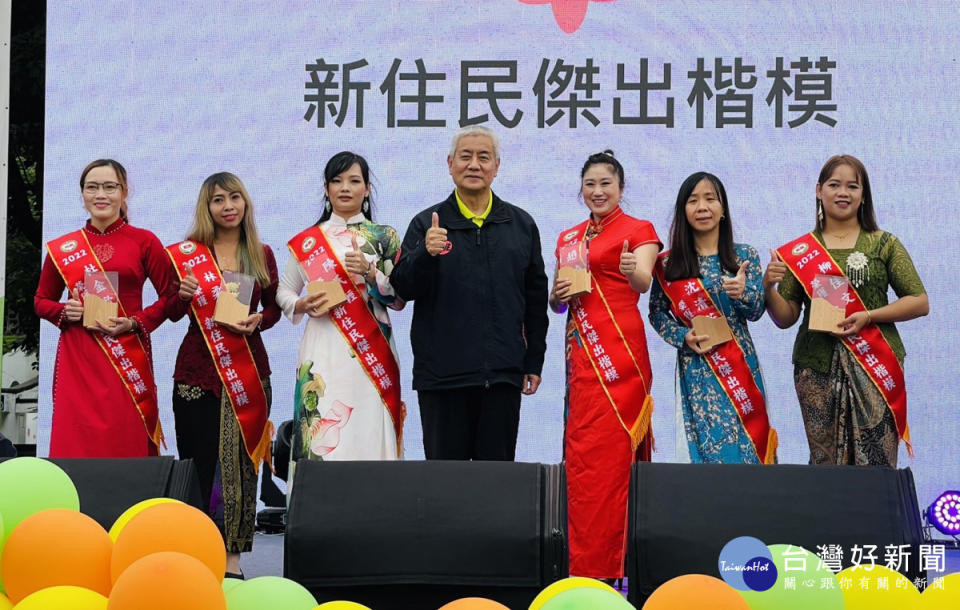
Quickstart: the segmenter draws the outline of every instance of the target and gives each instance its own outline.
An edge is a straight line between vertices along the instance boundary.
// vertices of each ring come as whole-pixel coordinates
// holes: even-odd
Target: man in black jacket
[[[411,339],[414,357],[413,386],[418,393],[426,459],[514,460],[521,394],[532,395],[539,385],[546,345],[547,317],[547,284],[537,226],[528,213],[494,195],[490,187],[500,165],[499,143],[495,133],[483,126],[461,128],[454,137],[447,163],[456,188],[447,199],[424,210],[411,221],[390,279],[399,297],[415,303]]]

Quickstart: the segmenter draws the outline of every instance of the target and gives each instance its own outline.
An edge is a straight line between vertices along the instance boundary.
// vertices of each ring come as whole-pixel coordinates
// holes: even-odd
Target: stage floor
[[[284,534],[267,534],[256,532],[254,539],[253,549],[251,553],[243,554],[241,558],[241,567],[245,576],[249,578],[264,576],[283,576],[283,558]]]

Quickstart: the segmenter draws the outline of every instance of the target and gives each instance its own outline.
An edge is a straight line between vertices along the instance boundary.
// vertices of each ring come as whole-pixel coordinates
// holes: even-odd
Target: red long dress
[[[129,392],[92,334],[78,322],[68,322],[63,316],[65,283],[48,255],[44,262],[34,304],[36,314],[61,328],[53,376],[53,415],[49,457],[142,457],[158,454],[158,449],[149,439],[145,426]],[[142,340],[150,357],[149,334],[165,319],[164,298],[174,286],[169,258],[157,237],[149,231],[134,227],[120,219],[101,232],[88,222],[84,228],[87,237],[104,270],[118,272],[118,295],[125,312],[140,324]],[[147,308],[142,307],[142,289],[148,278],[161,298]]]
[[[627,505],[630,469],[635,459],[650,460],[650,430],[635,452],[632,447],[631,435],[624,426],[630,427],[631,422],[621,422],[600,382],[571,316],[568,316],[566,351],[567,362],[568,410],[565,427],[564,455],[567,475],[570,575],[598,578],[623,578],[627,523]],[[627,279],[618,269],[624,240],[628,240],[630,250],[652,243],[662,247],[651,223],[615,211],[616,217],[604,222],[601,231],[589,240],[589,267],[594,280],[598,284],[647,383],[648,393],[651,374],[643,321],[638,305],[640,295],[631,288]],[[601,299],[596,290],[581,299]],[[628,397],[642,405],[645,395]]]

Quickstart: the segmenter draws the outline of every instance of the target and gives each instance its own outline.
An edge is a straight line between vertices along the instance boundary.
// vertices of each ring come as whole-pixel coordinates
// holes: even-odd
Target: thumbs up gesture
[[[740,300],[744,297],[746,282],[746,271],[749,266],[749,261],[743,261],[740,265],[736,274],[734,277],[723,277],[722,282],[722,287],[726,294],[732,299]]]
[[[787,271],[787,267],[785,263],[780,260],[775,250],[770,250],[771,259],[765,271],[762,282],[765,291],[769,290],[778,283],[783,280]]]
[[[432,256],[436,256],[442,252],[446,246],[447,238],[447,229],[439,227],[439,218],[437,212],[433,212],[431,226],[427,231],[425,235],[425,246],[428,253]]]
[[[66,319],[71,322],[77,322],[81,320],[83,315],[83,305],[76,287],[70,290],[70,297],[65,304],[64,314]]]
[[[629,277],[634,273],[637,267],[636,255],[629,249],[629,244],[628,240],[624,240],[620,257],[619,270],[623,275]]]
[[[350,273],[358,275],[365,275],[369,273],[371,264],[360,250],[358,243],[357,235],[353,234],[351,240],[352,249],[346,252],[344,258],[344,267]]]
[[[184,301],[191,301],[198,287],[198,280],[194,274],[191,265],[184,264],[186,275],[180,282],[179,297]]]

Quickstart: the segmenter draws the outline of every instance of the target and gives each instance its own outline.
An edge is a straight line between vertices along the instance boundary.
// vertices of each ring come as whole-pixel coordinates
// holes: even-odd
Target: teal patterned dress
[[[704,357],[693,352],[683,340],[690,328],[677,320],[670,311],[671,303],[656,280],[651,288],[649,320],[663,339],[678,350],[677,365],[677,391],[687,450],[678,445],[678,453],[682,456],[688,452],[692,463],[761,463],[750,438],[743,426],[739,416]],[[763,271],[757,251],[747,244],[734,244],[737,262],[748,261],[745,292],[741,300],[730,299],[722,289],[722,278],[735,275],[722,269],[717,255],[698,257],[702,282],[714,301],[723,313],[734,335],[744,350],[747,363],[760,390],[765,394],[763,381],[755,349],[746,322],[759,320],[765,311],[762,277]]]

